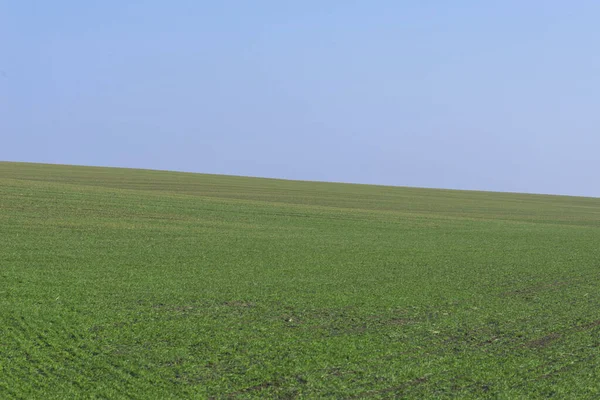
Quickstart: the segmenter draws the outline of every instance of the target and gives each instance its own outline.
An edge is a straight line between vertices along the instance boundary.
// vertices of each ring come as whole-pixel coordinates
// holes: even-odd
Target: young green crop
[[[301,398],[600,398],[600,291],[600,199],[440,190],[291,181],[153,171],[0,162],[0,398]]]

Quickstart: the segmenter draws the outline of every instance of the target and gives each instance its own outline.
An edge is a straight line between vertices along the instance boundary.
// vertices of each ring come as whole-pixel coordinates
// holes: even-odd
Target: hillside
[[[397,397],[592,398],[600,396],[600,199],[592,198],[442,190],[277,180],[157,171],[15,163],[0,164],[0,398],[70,398],[84,396],[104,398],[390,398]]]

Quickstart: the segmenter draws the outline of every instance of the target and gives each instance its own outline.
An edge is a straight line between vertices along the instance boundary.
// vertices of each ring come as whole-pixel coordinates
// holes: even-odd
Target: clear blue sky
[[[411,1],[350,1],[346,0],[264,1],[150,1],[0,0],[0,160],[134,167],[311,180],[340,181],[411,186],[600,196],[600,4],[597,0]]]

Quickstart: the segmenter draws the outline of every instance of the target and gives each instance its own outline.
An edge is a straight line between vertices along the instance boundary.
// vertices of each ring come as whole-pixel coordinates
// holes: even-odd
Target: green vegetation
[[[600,199],[419,189],[291,181],[151,171],[11,163],[0,164],[0,398],[50,399],[55,398],[398,398],[599,398],[600,390]]]

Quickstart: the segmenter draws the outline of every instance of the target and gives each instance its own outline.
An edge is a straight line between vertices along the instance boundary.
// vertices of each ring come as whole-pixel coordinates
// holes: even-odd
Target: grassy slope
[[[474,397],[598,397],[600,376],[600,199],[452,191],[288,181],[134,170],[0,163],[0,397],[59,398],[84,395],[113,398],[252,397]]]

